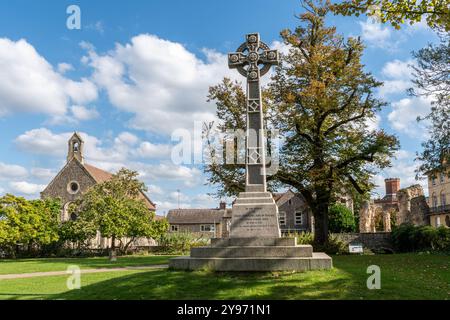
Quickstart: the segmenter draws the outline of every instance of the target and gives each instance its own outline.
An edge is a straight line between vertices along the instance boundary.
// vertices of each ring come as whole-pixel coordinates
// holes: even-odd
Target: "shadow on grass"
[[[352,282],[351,276],[337,270],[305,273],[225,273],[201,272],[190,272],[163,270],[144,272],[118,277],[84,286],[79,290],[75,290],[49,297],[49,299],[137,299],[148,299],[152,300],[165,299],[183,299],[187,300],[204,299],[277,299],[281,300],[292,299],[344,299],[349,297],[344,289]]]

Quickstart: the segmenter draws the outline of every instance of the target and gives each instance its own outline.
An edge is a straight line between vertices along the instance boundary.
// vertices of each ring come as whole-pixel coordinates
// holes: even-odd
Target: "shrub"
[[[183,254],[189,252],[191,248],[196,247],[205,246],[209,244],[209,239],[201,237],[197,237],[191,233],[168,233],[161,236],[159,240],[159,245],[164,252],[174,254]]]
[[[347,245],[342,241],[341,241],[337,235],[329,234],[328,242],[324,245],[320,245],[314,244],[314,234],[310,232],[302,232],[298,233],[294,232],[288,234],[287,237],[297,237],[297,245],[314,245],[314,251],[321,251],[325,252],[329,254],[347,254],[348,250]]]
[[[400,252],[409,252],[429,250],[432,251],[450,251],[450,229],[442,226],[438,228],[435,228],[431,226],[415,226],[411,224],[403,224],[394,228],[392,232],[392,241],[395,248]]]
[[[329,212],[329,230],[331,233],[354,232],[356,231],[356,223],[354,215],[347,207],[341,204],[335,204],[330,207]]]
[[[290,234],[289,232],[288,237],[296,237],[297,239],[297,244],[302,245],[312,245],[314,241],[314,234],[310,232],[298,232],[300,233],[295,232],[295,233]]]

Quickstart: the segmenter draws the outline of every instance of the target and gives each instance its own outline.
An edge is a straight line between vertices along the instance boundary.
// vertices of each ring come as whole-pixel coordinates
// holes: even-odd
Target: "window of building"
[[[292,199],[289,199],[288,201],[288,205],[291,206],[292,204]]]
[[[298,225],[302,225],[303,223],[303,213],[299,211],[298,210],[295,214],[295,224]]]
[[[200,231],[203,232],[215,232],[215,225],[213,224],[210,224],[206,225],[201,225],[200,227]]]
[[[445,219],[445,223],[447,227],[450,227],[450,217],[448,214]]]
[[[174,232],[178,232],[179,228],[178,225],[171,225],[171,231]]]
[[[440,174],[440,182],[443,183],[444,183],[445,179],[445,173],[443,172],[441,173]]]
[[[433,194],[432,197],[432,207],[434,207],[434,208],[438,206],[438,200],[436,194]]]
[[[71,181],[67,186],[67,190],[70,194],[74,194],[73,195],[78,193],[80,189],[80,186],[78,182],[76,181]]]
[[[433,176],[431,177],[432,183],[432,185],[435,186],[436,184],[436,180],[437,180],[435,176]]]
[[[282,225],[286,225],[286,213],[284,211],[280,211],[282,212],[279,212],[279,224]]]
[[[437,216],[435,221],[436,223],[436,227],[442,226],[441,225],[440,216]]]
[[[446,194],[442,192],[440,196],[440,200],[441,206],[445,206],[446,204]]]

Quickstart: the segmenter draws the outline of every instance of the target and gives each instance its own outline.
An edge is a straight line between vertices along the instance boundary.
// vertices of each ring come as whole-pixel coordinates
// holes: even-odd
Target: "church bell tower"
[[[82,163],[84,163],[83,150],[84,146],[84,142],[77,132],[75,132],[69,140],[68,143],[68,151],[67,162],[69,162],[74,158],[75,158]]]

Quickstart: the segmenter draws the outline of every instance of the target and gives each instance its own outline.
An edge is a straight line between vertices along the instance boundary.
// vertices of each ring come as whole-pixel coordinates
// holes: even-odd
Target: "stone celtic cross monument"
[[[246,142],[246,183],[245,192],[240,194],[233,207],[230,237],[251,237],[260,236],[281,237],[278,221],[278,210],[271,194],[267,192],[266,181],[266,142],[260,80],[270,69],[274,65],[279,64],[279,55],[276,50],[272,50],[260,40],[259,34],[253,33],[246,36],[246,41],[239,47],[237,51],[228,55],[228,63],[230,68],[236,68],[240,74],[247,78],[247,119]]]
[[[182,257],[171,259],[169,265],[172,269],[191,270],[206,269],[220,271],[304,271],[320,269],[331,269],[332,261],[330,257],[323,253],[313,253],[312,245],[297,245],[296,238],[285,238],[281,237],[278,219],[278,209],[271,193],[267,192],[266,181],[266,138],[264,130],[264,121],[261,95],[260,78],[270,70],[271,66],[278,64],[279,56],[277,50],[272,50],[260,40],[259,34],[254,33],[246,35],[246,42],[239,47],[237,52],[229,54],[229,67],[237,69],[247,80],[247,120],[246,143],[246,183],[245,192],[240,193],[233,206],[229,238],[211,239],[211,245],[207,247],[192,248],[190,257]]]

